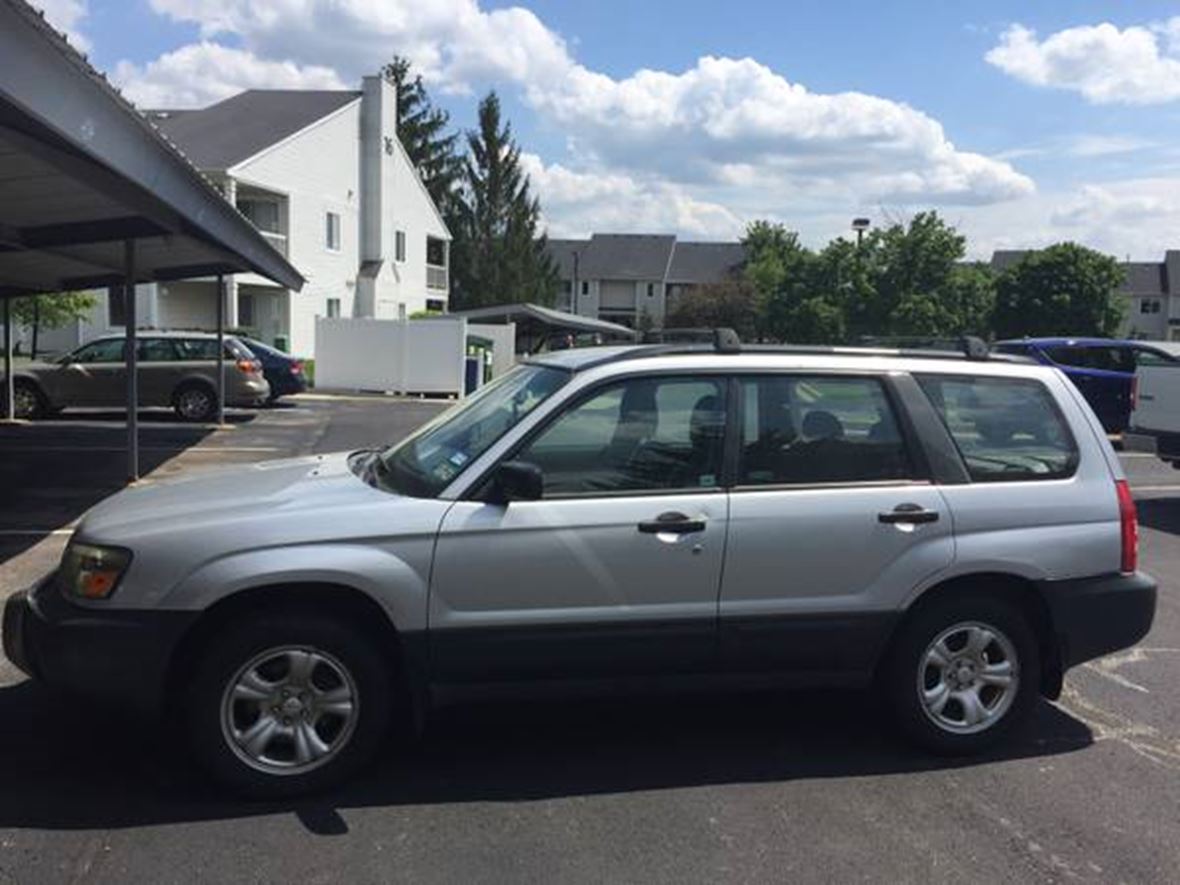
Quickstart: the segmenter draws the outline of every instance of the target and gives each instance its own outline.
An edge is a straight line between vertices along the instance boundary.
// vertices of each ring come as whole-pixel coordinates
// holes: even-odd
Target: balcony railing
[[[260,230],[262,237],[277,251],[286,258],[288,252],[288,240],[286,235],[273,232]]]
[[[444,267],[427,264],[426,269],[426,284],[428,289],[446,291],[448,288],[448,269]]]

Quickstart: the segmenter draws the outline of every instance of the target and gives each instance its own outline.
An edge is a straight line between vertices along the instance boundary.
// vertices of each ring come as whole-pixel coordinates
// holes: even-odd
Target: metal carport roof
[[[197,169],[23,0],[0,0],[0,197],[0,298],[85,288],[220,275],[250,270],[293,290],[301,289],[303,278]],[[129,446],[134,450],[135,409],[128,408]],[[129,371],[129,403],[134,402],[134,371]],[[134,369],[134,348],[129,348],[128,367]],[[134,321],[128,320],[128,337],[134,339]]]
[[[517,303],[456,311],[456,315],[464,317],[470,321],[490,323],[504,323],[513,322],[523,326],[532,325],[556,331],[569,331],[601,334],[605,336],[634,340],[636,332],[628,327],[595,318],[570,313],[530,303]]]

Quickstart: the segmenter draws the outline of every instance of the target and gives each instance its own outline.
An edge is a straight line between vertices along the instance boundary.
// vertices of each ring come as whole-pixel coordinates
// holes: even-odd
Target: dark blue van
[[[1097,415],[1108,433],[1120,433],[1127,427],[1132,406],[1132,385],[1137,366],[1151,362],[1180,362],[1180,349],[1175,353],[1169,352],[1174,346],[1162,343],[1098,338],[1028,338],[998,342],[992,348],[998,352],[1028,356],[1043,364],[1056,366],[1062,369],[1082,393]]]

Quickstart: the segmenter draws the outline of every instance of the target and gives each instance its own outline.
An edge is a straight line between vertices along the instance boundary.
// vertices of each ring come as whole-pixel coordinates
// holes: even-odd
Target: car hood
[[[254,463],[158,481],[150,480],[112,496],[89,511],[77,529],[81,538],[115,542],[180,530],[193,533],[210,524],[223,528],[236,522],[284,522],[335,507],[370,504],[377,500],[389,501],[390,494],[374,489],[357,477],[348,466],[349,453],[336,453]]]

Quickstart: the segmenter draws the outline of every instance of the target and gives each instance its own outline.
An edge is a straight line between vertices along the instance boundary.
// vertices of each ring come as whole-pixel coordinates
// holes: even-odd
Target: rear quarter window
[[[978,482],[1030,481],[1066,478],[1076,471],[1079,457],[1075,439],[1048,389],[1040,382],[1032,379],[921,375],[917,379],[953,438],[972,480]]]

